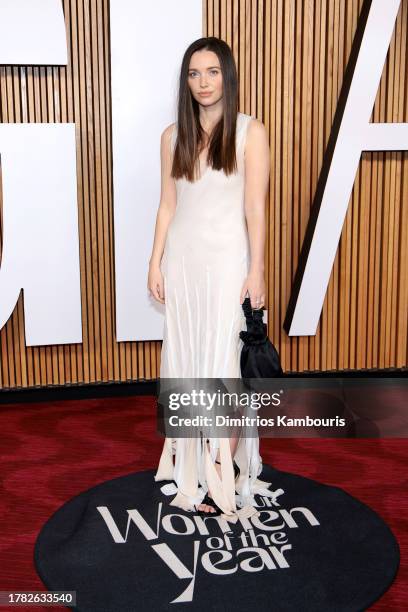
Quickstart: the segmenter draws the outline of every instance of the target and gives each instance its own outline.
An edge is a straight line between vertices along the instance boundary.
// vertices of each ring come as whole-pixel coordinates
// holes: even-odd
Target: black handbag
[[[252,309],[251,305],[250,298],[246,297],[242,305],[243,311],[245,315],[247,330],[240,331],[239,336],[244,343],[242,349],[240,359],[240,365],[242,378],[270,378],[283,376],[283,372],[281,366],[278,352],[267,336],[267,326],[263,321],[263,308],[257,309]]]

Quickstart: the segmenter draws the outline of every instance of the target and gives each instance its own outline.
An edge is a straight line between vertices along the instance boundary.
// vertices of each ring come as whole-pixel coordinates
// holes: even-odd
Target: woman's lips
[[[208,96],[212,94],[212,92],[199,92],[199,95],[202,96]]]

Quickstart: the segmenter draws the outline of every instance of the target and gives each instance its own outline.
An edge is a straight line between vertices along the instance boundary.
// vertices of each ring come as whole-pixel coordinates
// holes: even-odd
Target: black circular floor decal
[[[221,517],[204,518],[169,505],[175,495],[165,496],[160,489],[166,482],[154,482],[154,470],[136,473],[105,482],[74,497],[50,517],[37,538],[34,554],[36,568],[47,589],[57,591],[76,591],[76,611],[117,612],[172,610],[303,611],[363,611],[384,593],[393,581],[399,567],[399,548],[394,535],[378,514],[343,490],[264,465],[259,478],[272,483],[270,490],[281,488],[285,491],[274,499],[257,494],[259,515],[233,523],[224,521]]]

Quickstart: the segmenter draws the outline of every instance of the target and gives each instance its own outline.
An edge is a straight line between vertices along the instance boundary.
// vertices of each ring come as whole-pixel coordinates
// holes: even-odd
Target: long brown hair
[[[178,97],[177,138],[174,152],[171,176],[177,179],[184,177],[191,182],[195,180],[194,171],[197,163],[199,152],[204,141],[204,132],[199,121],[199,105],[192,95],[188,83],[188,75],[191,55],[195,52],[202,49],[213,51],[219,59],[223,83],[223,115],[214,128],[209,141],[207,164],[216,170],[223,170],[228,175],[236,171],[237,167],[235,145],[236,126],[238,107],[238,82],[235,61],[231,50],[227,43],[215,37],[204,37],[193,42],[186,50],[181,65]]]

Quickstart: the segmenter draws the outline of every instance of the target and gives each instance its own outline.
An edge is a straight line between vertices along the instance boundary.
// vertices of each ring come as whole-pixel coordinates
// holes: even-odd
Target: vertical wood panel
[[[408,169],[406,152],[364,152],[356,177],[316,336],[288,338],[282,325],[320,171],[363,0],[275,0],[203,0],[203,36],[214,35],[228,41],[236,58],[240,87],[240,110],[257,116],[266,126],[270,137],[271,171],[267,207],[266,279],[270,337],[279,349],[284,369],[291,371],[407,367],[408,303],[407,261],[408,257]],[[76,122],[77,152],[83,344],[25,348],[22,295],[11,317],[0,333],[0,388],[12,388],[157,378],[159,370],[161,342],[115,342],[114,253],[113,236],[109,13],[108,0],[63,0],[69,52],[68,67],[0,67],[0,122]],[[377,122],[408,122],[407,48],[408,0],[402,2],[371,120]]]

